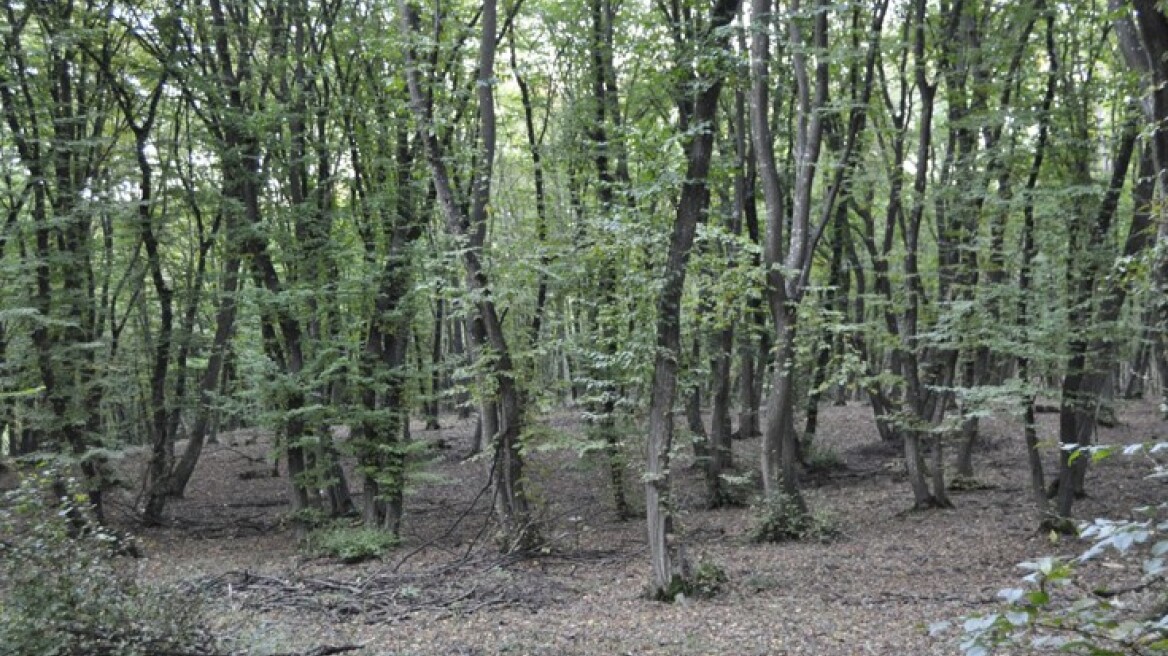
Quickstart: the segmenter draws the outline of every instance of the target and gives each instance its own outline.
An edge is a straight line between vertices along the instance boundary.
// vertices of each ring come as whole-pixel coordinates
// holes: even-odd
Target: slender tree
[[[697,225],[708,208],[709,192],[707,181],[713,149],[715,117],[725,73],[717,70],[712,78],[698,78],[699,89],[692,100],[690,114],[681,116],[681,125],[697,129],[688,144],[686,172],[671,233],[667,258],[662,276],[664,283],[657,301],[657,355],[655,359],[649,414],[645,494],[652,573],[651,584],[653,597],[667,598],[678,584],[687,585],[684,562],[676,569],[668,546],[666,527],[670,501],[669,455],[673,439],[672,409],[676,390],[678,362],[681,352],[681,324],[680,307],[687,266]],[[730,52],[730,37],[726,30],[738,10],[738,0],[719,0],[712,5],[701,29],[695,36],[702,50]],[[676,23],[683,17],[675,13],[669,17]]]
[[[482,327],[482,333],[474,333],[480,349],[490,349],[490,374],[497,398],[497,432],[487,432],[488,422],[483,423],[484,436],[493,443],[495,453],[492,469],[496,506],[505,536],[504,549],[530,549],[537,541],[538,532],[532,520],[526,494],[520,445],[524,410],[507,341],[482,260],[487,228],[486,224],[496,143],[496,126],[493,79],[497,31],[497,8],[494,0],[483,3],[477,81],[479,136],[469,213],[464,212],[456,200],[441,146],[434,133],[431,109],[427,102],[417,62],[408,45],[406,49],[407,77],[412,111],[419,126],[437,196],[450,234],[466,241],[463,256],[467,286],[476,299],[478,319]],[[418,30],[417,12],[404,0],[399,0],[401,34],[409,42]]]

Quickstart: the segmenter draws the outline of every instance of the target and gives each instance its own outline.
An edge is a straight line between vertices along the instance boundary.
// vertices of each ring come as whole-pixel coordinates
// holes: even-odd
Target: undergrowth
[[[840,469],[845,467],[845,461],[838,451],[830,447],[813,443],[807,447],[805,455],[805,464],[809,472],[828,472]]]
[[[203,627],[203,609],[197,600],[170,589],[140,585],[126,569],[124,559],[114,556],[121,540],[93,518],[88,499],[76,481],[47,466],[28,472],[17,489],[4,493],[0,508],[0,606],[0,652],[7,654],[51,654],[55,656],[154,656],[158,654],[183,654],[191,656],[216,653],[214,641]]]
[[[708,599],[717,595],[729,579],[725,570],[717,563],[707,560],[702,560],[691,571],[687,563],[682,563],[681,572],[674,575],[669,585],[655,596],[658,601],[675,602],[685,598],[697,598]]]
[[[813,540],[823,542],[829,542],[839,537],[843,532],[838,516],[827,510],[806,511],[787,493],[780,491],[758,499],[751,507],[752,521],[748,534],[751,541],[760,543],[767,542],[771,543],[800,540]]]
[[[305,549],[314,556],[335,558],[350,564],[382,558],[400,544],[400,538],[391,532],[369,528],[334,524],[325,526],[311,531],[305,539]]]

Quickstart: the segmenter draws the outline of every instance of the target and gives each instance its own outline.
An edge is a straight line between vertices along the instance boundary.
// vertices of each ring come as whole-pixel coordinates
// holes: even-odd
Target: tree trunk
[[[218,411],[216,397],[219,387],[221,370],[233,332],[237,312],[236,295],[239,289],[239,274],[241,259],[230,244],[237,229],[229,226],[235,222],[229,219],[227,255],[222,270],[218,303],[215,318],[215,331],[207,358],[207,364],[200,381],[195,419],[188,435],[188,444],[171,475],[169,491],[151,493],[182,497],[201,453],[211,420]],[[147,499],[147,506],[164,502]]]
[[[795,106],[794,181],[792,187],[790,217],[787,213],[785,196],[776,162],[768,114],[769,58],[772,3],[768,0],[753,0],[751,14],[752,31],[751,46],[751,127],[758,170],[764,193],[767,220],[764,253],[767,287],[765,296],[775,327],[775,362],[762,451],[763,492],[769,496],[781,491],[790,496],[802,513],[806,507],[799,491],[798,476],[799,441],[794,426],[794,380],[796,308],[806,289],[813,255],[827,220],[811,225],[812,189],[816,180],[825,127],[822,109],[827,106],[829,69],[825,53],[828,43],[827,5],[817,2],[810,42],[803,37],[800,15],[802,9],[798,1],[791,4],[787,28],[792,53],[795,82]],[[831,216],[833,201],[843,181],[838,175],[826,205],[825,216]],[[817,51],[812,77],[807,54],[809,44]],[[858,130],[851,131],[849,142],[856,138]]]
[[[436,300],[432,331],[431,336],[430,371],[430,397],[425,405],[426,413],[426,430],[440,430],[440,418],[442,384],[443,344],[443,329],[445,321],[446,300],[440,297]]]
[[[711,386],[712,407],[706,471],[707,487],[707,504],[711,509],[723,506],[728,500],[722,488],[722,475],[732,469],[732,422],[730,413],[732,384],[731,367],[734,344],[734,328],[730,325],[717,331],[712,339]]]
[[[1168,18],[1155,0],[1110,0],[1111,10],[1122,11],[1115,22],[1116,32],[1125,58],[1131,68],[1142,73],[1148,85],[1148,92],[1143,101],[1145,115],[1152,127],[1151,147],[1160,205],[1157,215],[1159,227],[1158,243],[1168,243],[1168,223],[1165,218],[1164,200],[1168,197],[1168,78]],[[1155,323],[1152,331],[1156,338],[1151,348],[1151,354],[1161,385],[1161,413],[1163,418],[1168,418],[1168,299],[1168,258],[1159,253],[1154,262],[1153,277],[1158,300],[1154,305]]]
[[[688,145],[686,173],[671,234],[661,290],[657,303],[656,356],[651,389],[645,482],[648,533],[651,562],[651,593],[654,598],[665,599],[672,596],[670,590],[679,583],[688,584],[674,568],[666,533],[670,499],[669,455],[673,437],[672,410],[676,392],[678,359],[681,354],[680,307],[688,261],[698,223],[709,204],[708,174],[713,151],[714,122],[723,76],[708,79],[694,102],[692,116],[682,117],[690,125],[709,126],[694,136]],[[712,8],[706,34],[721,52],[729,51],[729,36],[723,28],[730,23],[737,11],[739,0],[718,0]]]
[[[538,541],[538,532],[532,520],[523,481],[523,461],[520,450],[521,426],[524,414],[511,355],[481,259],[485,242],[486,218],[495,148],[494,65],[497,34],[497,8],[495,0],[485,0],[482,11],[477,90],[479,105],[479,149],[474,175],[470,216],[466,215],[456,201],[441,146],[434,133],[431,109],[427,102],[418,68],[411,48],[406,48],[406,70],[412,110],[419,125],[436,193],[450,234],[468,240],[462,252],[468,290],[475,296],[486,339],[480,348],[490,347],[493,356],[491,370],[497,395],[499,428],[494,444],[495,460],[492,470],[496,507],[504,533],[503,550],[530,550]],[[418,32],[416,15],[406,0],[398,0],[402,36],[410,42]]]
[[[1093,311],[1089,325],[1096,327],[1096,334],[1091,336],[1080,334],[1073,336],[1068,350],[1070,355],[1061,390],[1059,418],[1060,463],[1055,511],[1062,520],[1070,519],[1074,498],[1084,494],[1083,481],[1091,457],[1078,450],[1090,445],[1095,432],[1101,400],[1111,381],[1110,363],[1114,358],[1114,343],[1107,328],[1119,318],[1127,293],[1126,285],[1104,278],[1109,264],[1100,260],[1107,252],[1106,243],[1109,238],[1135,148],[1137,126],[1129,122],[1120,138],[1112,165],[1111,178],[1102,203],[1092,224],[1085,227],[1089,232],[1084,252],[1092,254],[1082,271],[1071,270],[1072,288],[1072,307],[1091,307],[1092,296],[1100,297],[1098,308]],[[1150,217],[1133,217],[1123,253],[1124,257],[1134,257],[1150,243]],[[1102,292],[1097,289],[1101,283],[1105,286]]]

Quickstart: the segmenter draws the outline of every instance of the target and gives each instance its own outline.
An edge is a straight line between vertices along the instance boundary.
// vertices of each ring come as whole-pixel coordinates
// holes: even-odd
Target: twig
[[[491,598],[483,601],[476,605],[466,609],[462,613],[468,615],[473,614],[483,608],[504,602],[504,594],[499,594]]]
[[[270,655],[272,656],[328,656],[355,651],[363,648],[365,645],[352,644],[339,646],[323,646],[304,652],[287,652]]]
[[[406,554],[394,565],[390,571],[395,573],[411,558],[430,546],[449,536],[470,513],[474,509],[478,502],[492,487],[491,481],[495,465],[494,458],[487,478],[488,482],[475,496],[467,507],[443,533],[420,545]],[[471,542],[471,548],[475,544],[485,529],[486,524]],[[469,547],[463,557],[464,561],[469,553]]]

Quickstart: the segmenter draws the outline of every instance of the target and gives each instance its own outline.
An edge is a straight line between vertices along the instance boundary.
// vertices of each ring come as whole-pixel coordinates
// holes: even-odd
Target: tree
[[[1127,2],[1113,0],[1108,7],[1120,13],[1115,22],[1116,32],[1125,62],[1133,70],[1138,72],[1150,88],[1142,99],[1142,106],[1146,119],[1151,125],[1150,152],[1155,172],[1156,190],[1162,200],[1168,188],[1168,136],[1163,123],[1168,114],[1168,95],[1164,88],[1168,73],[1164,58],[1168,51],[1168,18],[1158,5],[1142,0]],[[1168,279],[1168,262],[1161,256],[1156,264],[1154,277],[1159,300],[1155,306],[1151,332],[1158,336],[1153,344],[1153,355],[1160,378],[1168,376],[1168,359],[1165,355],[1164,328],[1168,323],[1168,306],[1163,303],[1165,284]],[[1161,220],[1157,242],[1165,239],[1164,224]]]
[[[813,34],[809,46],[802,35],[800,4],[791,5],[788,27],[795,81],[794,122],[794,175],[790,195],[792,199],[789,217],[786,205],[786,196],[774,154],[774,143],[768,115],[769,52],[769,26],[772,20],[770,3],[765,0],[752,1],[752,57],[751,122],[758,167],[766,205],[767,235],[764,261],[767,268],[767,300],[775,326],[776,339],[775,376],[768,407],[762,462],[764,493],[771,496],[781,490],[803,509],[798,483],[798,438],[794,428],[795,396],[792,371],[795,361],[796,308],[806,292],[813,256],[854,160],[852,155],[866,123],[866,106],[872,90],[875,59],[870,55],[846,139],[847,144],[820,219],[812,225],[812,192],[815,184],[827,120],[826,112],[829,99],[828,18],[823,4],[812,10]],[[887,3],[881,1],[874,7],[871,34],[873,53],[877,52]],[[815,52],[814,81],[810,75],[807,51]]]
[[[102,517],[102,484],[100,480],[100,409],[104,394],[96,345],[105,337],[109,317],[94,253],[95,220],[103,211],[102,199],[90,197],[89,190],[101,184],[102,167],[116,138],[107,112],[93,110],[112,99],[108,76],[103,73],[119,47],[112,34],[95,28],[107,19],[100,9],[63,3],[48,5],[4,3],[3,9],[7,28],[3,38],[4,73],[0,75],[0,103],[9,141],[23,170],[6,174],[6,185],[25,187],[11,196],[22,199],[16,209],[28,205],[32,243],[19,248],[24,272],[18,280],[29,289],[20,301],[30,329],[43,402],[49,411],[34,427],[36,444],[68,454],[85,472],[97,518]]]
[[[496,124],[493,87],[495,52],[498,35],[496,2],[489,0],[483,4],[480,44],[477,73],[479,137],[469,214],[464,212],[456,200],[443,155],[443,150],[434,133],[433,120],[416,61],[407,44],[406,53],[407,75],[412,111],[419,126],[439,204],[446,218],[447,231],[453,236],[467,240],[463,260],[468,288],[476,297],[477,314],[483,333],[474,335],[480,349],[490,349],[490,378],[497,391],[497,417],[483,417],[483,433],[493,442],[495,451],[492,472],[497,512],[503,525],[505,550],[527,550],[537,542],[537,530],[532,520],[524,487],[520,439],[524,414],[510,350],[481,259],[486,235],[486,224],[496,144]],[[399,1],[401,32],[407,41],[418,31],[416,11],[404,0]]]
[[[681,115],[682,127],[688,126],[696,132],[688,140],[686,173],[671,234],[666,262],[662,277],[664,282],[657,303],[657,346],[649,411],[648,450],[645,479],[646,505],[652,570],[651,595],[660,598],[671,598],[678,585],[689,585],[679,570],[674,570],[667,540],[666,524],[669,513],[669,460],[673,437],[672,410],[676,390],[678,359],[681,353],[680,305],[688,261],[697,225],[709,204],[709,191],[706,182],[713,150],[715,116],[725,74],[717,70],[712,77],[695,79],[696,97],[683,99],[681,103],[689,112]],[[739,3],[734,0],[719,0],[711,6],[709,16],[698,26],[686,25],[684,13],[676,12],[669,16],[677,33],[692,29],[699,52],[730,52],[730,38],[726,28],[737,13]]]

